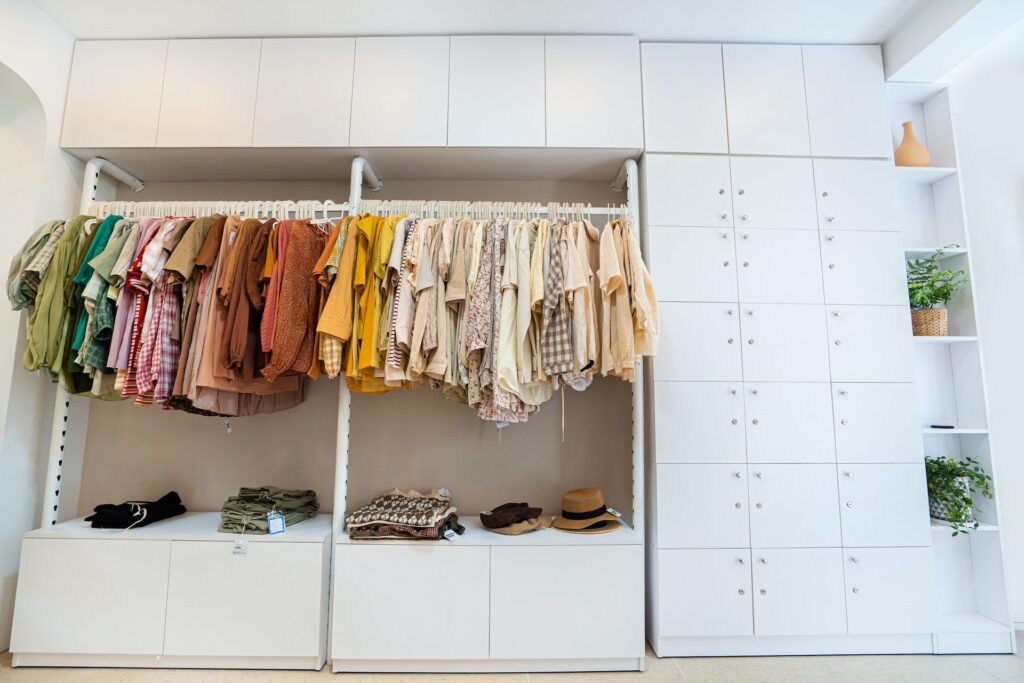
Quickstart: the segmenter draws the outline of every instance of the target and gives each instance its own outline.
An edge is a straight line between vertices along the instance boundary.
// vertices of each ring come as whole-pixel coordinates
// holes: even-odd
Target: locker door
[[[746,463],[743,413],[744,409],[740,383],[712,382],[654,382],[655,400],[654,410],[656,427],[655,438],[657,462],[716,463]]]
[[[838,304],[906,305],[908,299],[902,234],[893,232],[872,232],[829,231],[821,234],[821,252],[826,302]]]
[[[690,303],[660,303],[662,345],[654,364],[654,380],[704,381],[740,381],[743,375],[740,349],[740,327],[738,319],[738,306],[734,304]]]
[[[660,226],[651,226],[649,230],[649,257],[652,275],[657,281],[657,295],[660,301],[705,302],[734,302],[738,300],[736,275],[735,232],[732,228],[695,228]]]
[[[828,305],[827,314],[829,338],[828,351],[833,381],[841,382],[914,382],[915,366],[909,308],[905,306],[846,306]]]
[[[798,383],[767,382],[763,383],[747,383],[744,388],[748,461],[752,463],[794,463],[835,462],[833,415],[830,387],[829,383],[805,382]]]
[[[798,230],[738,230],[737,251],[739,290],[739,300],[744,303],[824,303],[820,251],[816,231]]]
[[[751,546],[755,548],[800,547],[837,547],[842,545],[835,465],[799,464],[795,465],[749,465],[750,524]]]
[[[658,464],[657,469],[657,482],[658,548],[745,548],[750,546],[746,477],[743,466],[730,465]]]
[[[743,304],[741,318],[744,378],[749,381],[784,381],[803,382],[828,381],[829,373],[827,357],[824,307],[818,305],[762,304]]]
[[[811,159],[804,158],[741,157],[730,157],[733,187],[734,205],[737,227],[744,228],[817,229],[817,222],[814,197],[814,180]]]

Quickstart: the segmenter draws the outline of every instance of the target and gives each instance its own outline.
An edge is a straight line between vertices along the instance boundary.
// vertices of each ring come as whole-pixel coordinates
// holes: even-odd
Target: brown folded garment
[[[543,509],[538,507],[529,507],[528,503],[505,503],[491,510],[489,514],[481,513],[480,518],[483,525],[489,529],[494,529],[508,526],[523,521],[539,517]]]
[[[532,519],[524,520],[504,527],[488,529],[489,531],[505,535],[518,535],[551,527],[552,521],[551,517],[539,517]]]

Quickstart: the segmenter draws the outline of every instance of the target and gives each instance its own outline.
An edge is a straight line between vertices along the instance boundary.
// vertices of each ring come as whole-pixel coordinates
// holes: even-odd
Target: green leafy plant
[[[953,294],[967,284],[968,280],[964,270],[945,270],[941,268],[940,261],[944,253],[942,248],[923,259],[912,259],[907,262],[909,296],[912,309],[926,309],[933,308],[940,304],[944,305],[952,298]]]
[[[976,493],[991,499],[991,478],[976,460],[969,457],[959,460],[939,456],[925,458],[927,486],[932,517],[948,522],[953,530],[951,535],[956,536],[960,533],[969,533],[969,529],[977,529],[979,525],[974,516],[974,511],[978,509],[975,505],[973,495]]]

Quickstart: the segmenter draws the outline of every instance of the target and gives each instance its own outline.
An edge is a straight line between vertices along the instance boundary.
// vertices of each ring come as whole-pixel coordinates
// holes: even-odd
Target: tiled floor
[[[220,683],[305,683],[411,681],[426,683],[440,683],[505,681],[520,683],[573,683],[682,681],[694,683],[704,681],[731,682],[858,682],[925,681],[929,683],[953,682],[1024,681],[1024,655],[944,656],[880,656],[657,659],[649,650],[644,673],[628,673],[431,675],[331,674],[328,666],[318,672],[102,669],[56,669],[12,668],[10,653],[0,654],[0,681],[15,683]],[[1023,631],[1018,637],[1018,649],[1024,649]]]

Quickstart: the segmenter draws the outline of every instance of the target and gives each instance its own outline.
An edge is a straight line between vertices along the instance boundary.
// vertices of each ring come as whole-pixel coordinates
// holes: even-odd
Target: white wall
[[[1019,435],[1024,412],[1024,320],[1019,313],[1024,289],[1024,136],[1021,125],[1024,120],[1024,22],[1020,23],[962,64],[949,75],[952,113],[957,139],[971,242],[979,333],[982,338],[989,402],[991,441],[997,467],[995,475],[1001,507],[1001,523],[1007,562],[1006,574],[1009,579],[1011,617],[1019,624],[1024,621],[1024,492],[1024,456]]]
[[[3,0],[0,4],[0,148],[4,162],[0,166],[0,204],[4,210],[3,231],[0,241],[0,267],[5,277],[11,258],[36,225],[52,217],[67,215],[75,209],[83,165],[59,150],[58,142],[73,44],[71,36],[28,0]],[[0,479],[7,495],[0,519],[0,651],[9,645],[11,618],[22,534],[38,525],[54,390],[52,385],[23,371],[19,361],[24,346],[20,315],[10,311],[5,298],[0,304]]]

